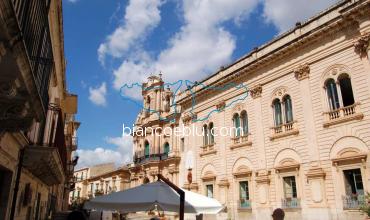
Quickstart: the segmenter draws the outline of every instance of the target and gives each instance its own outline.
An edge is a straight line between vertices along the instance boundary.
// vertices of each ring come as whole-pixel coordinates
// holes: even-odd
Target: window
[[[361,171],[360,169],[353,169],[349,170],[345,170],[343,171],[345,180],[345,187],[346,195],[362,195],[364,194],[364,190],[363,185]]]
[[[206,196],[210,198],[213,198],[213,184],[207,184],[206,187]]]
[[[297,192],[295,176],[290,176],[286,177],[283,177],[284,195],[285,199],[290,199],[297,198]]]
[[[208,145],[208,129],[207,125],[204,125],[203,128],[203,145],[206,146]]]
[[[145,146],[144,153],[145,157],[149,157],[150,153],[150,145],[148,141],[145,141]]]
[[[246,111],[242,111],[241,114],[240,119],[241,117],[242,128],[243,136],[248,135],[249,131],[248,126],[248,120],[247,113]]]
[[[338,109],[340,105],[339,102],[337,90],[336,84],[334,80],[335,79],[328,79],[325,85],[327,93],[329,105],[330,109],[333,110]]]
[[[209,134],[209,143],[210,145],[214,144],[214,127],[212,121],[209,125],[209,132],[208,130]]]
[[[249,192],[248,181],[243,181],[239,182],[239,193],[240,203],[240,207],[248,207],[250,206],[249,199]]]
[[[240,137],[240,119],[238,114],[236,114],[238,113],[234,114],[233,118],[233,122],[235,130],[235,137]]]
[[[288,123],[289,123],[293,121],[293,117],[292,104],[291,99],[289,95],[286,95],[283,99],[284,108],[285,112],[285,122]]]
[[[170,150],[170,146],[168,142],[167,141],[164,145],[164,154],[168,155],[168,154]]]
[[[341,92],[343,105],[344,107],[349,106],[354,104],[354,98],[352,88],[351,81],[348,75],[346,74],[342,74],[339,79],[340,90]]]
[[[275,99],[273,102],[274,118],[275,127],[276,126],[280,126],[282,123],[282,117],[281,104],[279,99]]]
[[[363,205],[366,203],[362,178],[361,171],[360,169],[352,169],[348,170],[343,170],[344,178],[345,191],[345,195],[343,197],[343,208],[346,209],[358,209]]]

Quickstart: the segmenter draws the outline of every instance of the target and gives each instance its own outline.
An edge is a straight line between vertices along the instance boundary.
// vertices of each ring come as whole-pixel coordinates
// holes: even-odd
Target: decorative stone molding
[[[282,172],[289,171],[293,170],[298,171],[300,167],[300,164],[296,161],[294,159],[289,158],[282,160],[279,164],[279,165],[275,167],[275,172],[278,173]]]
[[[229,181],[225,178],[221,179],[218,183],[218,186],[223,187],[229,187],[230,185]]]
[[[361,152],[354,148],[346,148],[338,153],[337,157],[333,159],[332,160],[333,165],[338,169],[338,166],[343,164],[356,163],[360,163],[365,167],[366,167],[366,163],[367,155],[366,153]]]
[[[365,33],[360,36],[353,45],[354,45],[355,51],[357,53],[361,56],[359,57],[364,57],[368,56],[367,51],[369,50],[370,46],[370,33]]]
[[[188,112],[184,114],[182,118],[184,124],[187,125],[188,125],[193,121],[197,119],[197,115],[193,113],[189,112]]]
[[[240,165],[234,173],[233,171],[233,175],[235,178],[244,177],[251,176],[252,174],[252,172],[247,166],[243,165],[241,167]]]
[[[316,168],[310,168],[306,175],[308,180],[312,179],[325,178],[326,174],[324,170],[322,168],[318,167]]]
[[[281,100],[282,100],[283,97],[287,94],[288,94],[288,88],[286,87],[280,87],[276,89],[273,92],[272,99],[276,99],[277,98]]]
[[[251,94],[252,98],[256,98],[261,97],[262,93],[262,86],[263,85],[259,84],[253,87],[249,90],[250,92],[250,96]]]
[[[299,80],[299,81],[304,79],[309,78],[310,70],[310,68],[308,64],[306,63],[302,65],[301,65],[293,71],[296,79]]]
[[[213,172],[209,171],[207,171],[201,179],[204,181],[214,181],[216,178],[215,174]]]
[[[216,106],[217,110],[221,111],[224,110],[226,103],[224,100],[220,100],[215,106]]]
[[[270,179],[268,175],[260,175],[262,176],[257,176],[256,178],[256,182],[259,184],[268,184],[270,183]]]

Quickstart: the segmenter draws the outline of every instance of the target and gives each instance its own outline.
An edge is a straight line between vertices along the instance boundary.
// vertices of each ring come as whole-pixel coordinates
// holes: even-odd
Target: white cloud
[[[228,0],[230,1],[218,0],[211,1],[205,0],[184,0],[182,3],[182,9],[184,24],[176,34],[169,40],[168,47],[161,51],[157,57],[146,57],[146,59],[138,59],[142,56],[129,57],[123,61],[120,67],[114,71],[114,88],[118,89],[125,83],[141,82],[151,73],[163,72],[166,81],[174,81],[179,79],[198,80],[202,78],[219,67],[230,62],[232,54],[235,48],[235,39],[228,31],[223,28],[223,22],[232,20],[239,22],[247,17],[256,6],[259,1],[251,0]],[[135,98],[139,97],[141,93],[127,91],[125,95]]]
[[[68,2],[75,3],[79,0],[68,0]]]
[[[107,54],[113,57],[117,58],[121,57],[133,46],[137,45],[138,41],[142,40],[152,29],[158,25],[161,19],[160,14],[159,8],[161,4],[161,0],[130,0],[128,6],[126,7],[124,21],[112,34],[108,36],[105,42],[99,46],[98,53],[99,58],[100,62],[104,64],[105,57]]]
[[[267,22],[270,22],[275,25],[280,32],[286,31],[290,28],[294,27],[295,23],[299,21],[302,22],[312,16],[328,7],[339,0],[314,0],[310,1],[304,0],[264,0],[264,16]]]
[[[98,164],[109,163],[115,163],[118,167],[128,163],[132,161],[132,137],[129,135],[125,135],[121,137],[108,137],[105,139],[107,143],[114,145],[117,149],[108,149],[100,147],[90,150],[80,149],[76,150],[79,157],[77,168],[86,167],[90,167]]]
[[[106,84],[107,83],[103,82],[100,87],[95,88],[89,87],[89,98],[94,104],[102,106],[106,106],[107,102],[106,101],[106,95],[107,93]]]

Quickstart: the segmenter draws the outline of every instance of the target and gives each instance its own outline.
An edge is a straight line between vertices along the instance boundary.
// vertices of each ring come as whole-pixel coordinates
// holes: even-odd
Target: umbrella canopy
[[[117,192],[102,196],[99,196],[87,202],[84,207],[86,209],[94,209],[99,211],[108,210],[115,210],[125,212],[129,212],[148,211],[153,209],[156,204],[158,206],[165,211],[178,212],[180,203],[180,198],[177,192],[176,192],[165,183],[159,181],[147,184],[146,184],[126,190]],[[217,200],[192,192],[184,190],[185,192],[185,213],[193,213],[214,214],[219,212],[223,207]]]

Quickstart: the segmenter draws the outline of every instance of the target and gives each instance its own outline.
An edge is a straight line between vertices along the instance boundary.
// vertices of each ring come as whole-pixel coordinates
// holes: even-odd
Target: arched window
[[[244,136],[245,136],[249,133],[248,124],[248,120],[247,113],[246,111],[242,111],[241,114],[240,118],[241,118],[242,129],[243,135]]]
[[[275,99],[273,102],[274,119],[275,126],[280,126],[282,123],[282,115],[281,104],[279,99]]]
[[[167,141],[164,145],[164,154],[168,155],[170,151],[170,146],[168,142]]]
[[[213,130],[214,127],[212,121],[209,125],[209,144],[214,144],[214,128]]]
[[[286,95],[283,99],[285,114],[285,123],[289,123],[293,121],[293,119],[292,104],[291,97],[288,95]]]
[[[339,76],[339,81],[340,89],[342,97],[343,105],[344,107],[349,106],[354,104],[354,99],[352,87],[350,78],[349,77],[347,74],[343,74]]]
[[[150,145],[148,141],[145,141],[145,146],[144,153],[145,157],[149,157],[150,153]]]
[[[334,110],[339,108],[340,106],[336,85],[334,79],[330,79],[326,81],[325,85],[327,93],[329,105],[331,110]]]
[[[206,146],[208,145],[208,129],[207,125],[204,125],[203,128],[203,145]]]
[[[235,130],[235,137],[239,137],[240,135],[240,119],[238,114],[236,112],[233,117],[233,122]]]

